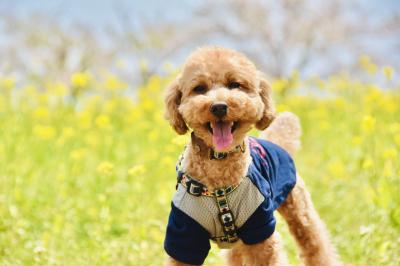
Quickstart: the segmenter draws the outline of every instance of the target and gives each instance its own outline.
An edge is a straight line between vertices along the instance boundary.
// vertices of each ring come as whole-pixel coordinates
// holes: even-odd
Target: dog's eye
[[[195,93],[200,94],[202,94],[206,92],[206,87],[203,85],[199,85],[195,87],[194,87],[192,91]]]
[[[240,88],[241,86],[241,84],[237,82],[231,82],[228,84],[228,88],[231,89]]]

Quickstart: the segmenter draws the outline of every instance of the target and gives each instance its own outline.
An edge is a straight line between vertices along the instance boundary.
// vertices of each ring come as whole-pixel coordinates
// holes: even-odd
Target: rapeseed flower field
[[[66,81],[49,80],[42,78],[0,76],[0,265],[161,265],[164,258],[163,241],[170,205],[176,182],[174,164],[189,136],[177,136],[163,118],[162,92],[175,74],[165,77],[153,76],[139,88],[133,88],[119,77],[111,73],[94,74],[89,71],[75,73]],[[303,129],[302,150],[296,155],[297,167],[310,189],[315,205],[326,224],[342,258],[353,265],[400,265],[400,84],[399,75],[391,67],[378,67],[362,56],[360,63],[367,76],[363,81],[352,78],[350,74],[342,74],[323,79],[317,77],[301,79],[296,71],[290,77],[271,81],[278,111],[292,111],[300,117]],[[282,219],[278,219],[278,230],[282,233],[291,263],[298,264],[294,242],[289,235]],[[205,265],[222,265],[219,251],[214,245]]]

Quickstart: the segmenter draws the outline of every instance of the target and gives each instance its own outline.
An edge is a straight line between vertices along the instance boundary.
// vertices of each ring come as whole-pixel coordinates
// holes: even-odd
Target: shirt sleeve
[[[273,215],[273,207],[270,199],[266,199],[256,210],[249,218],[242,227],[240,227],[238,231],[238,235],[244,243],[249,245],[258,243],[270,237],[275,230],[276,221]]]
[[[210,250],[209,233],[202,226],[190,217],[172,204],[172,207],[166,232],[166,237],[164,243],[164,248],[168,255],[181,262],[193,265],[202,265]]]
[[[267,173],[269,183],[270,181],[273,202],[274,204],[274,209],[277,209],[285,200],[290,192],[296,184],[296,171],[294,162],[290,155],[282,148],[275,144],[268,141],[262,140],[257,140],[263,147],[266,151],[264,158],[267,163],[265,167],[265,170]]]

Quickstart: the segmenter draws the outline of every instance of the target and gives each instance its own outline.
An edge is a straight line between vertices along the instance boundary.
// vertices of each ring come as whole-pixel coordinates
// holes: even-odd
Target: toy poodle
[[[276,222],[273,211],[277,210],[284,218],[299,247],[301,259],[305,265],[322,266],[341,265],[324,226],[316,211],[303,181],[296,171],[294,163],[291,157],[299,147],[300,127],[298,119],[294,114],[284,113],[276,116],[271,96],[271,88],[263,75],[256,69],[255,65],[242,54],[234,50],[213,46],[200,48],[191,54],[184,65],[182,71],[167,89],[165,98],[166,108],[166,118],[177,133],[182,135],[191,130],[191,140],[185,148],[177,164],[177,181],[176,192],[173,198],[166,233],[164,248],[168,256],[167,265],[202,265],[210,249],[210,240],[226,250],[225,255],[227,265],[284,265],[288,263],[282,248],[280,238],[275,229]],[[246,136],[253,126],[262,131],[260,139]]]

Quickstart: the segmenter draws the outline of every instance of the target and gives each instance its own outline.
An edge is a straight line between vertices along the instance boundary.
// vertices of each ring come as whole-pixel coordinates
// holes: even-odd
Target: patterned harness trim
[[[238,240],[237,229],[235,223],[234,215],[233,214],[228,205],[227,197],[226,197],[229,192],[225,189],[221,188],[220,189],[216,189],[214,192],[219,211],[219,216],[220,222],[222,226],[224,234],[224,237],[220,237],[219,240],[225,242],[233,243],[237,241]],[[213,240],[218,240],[214,238]]]
[[[190,177],[189,175],[182,173],[179,183],[181,183],[186,189],[188,193],[194,196],[202,196],[215,197],[217,196],[216,192],[220,189],[216,189],[215,191],[209,191],[206,186]],[[221,188],[224,190],[224,193],[228,194],[234,191],[240,184],[240,183],[236,185],[232,185],[225,188]]]

